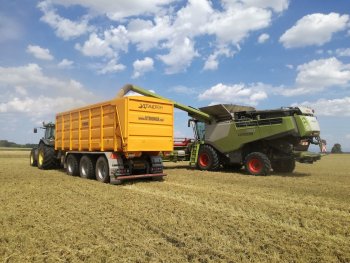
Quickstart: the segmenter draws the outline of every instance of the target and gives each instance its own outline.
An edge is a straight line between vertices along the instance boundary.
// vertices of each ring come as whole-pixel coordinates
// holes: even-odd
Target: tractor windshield
[[[54,139],[55,137],[55,128],[53,127],[47,127],[45,130],[45,139]]]

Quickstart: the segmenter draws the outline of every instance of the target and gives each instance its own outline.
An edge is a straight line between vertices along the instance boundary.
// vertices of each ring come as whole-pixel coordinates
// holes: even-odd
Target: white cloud
[[[268,34],[264,33],[260,35],[258,39],[258,43],[260,43],[261,44],[266,42],[270,37]]]
[[[347,24],[349,20],[349,15],[341,15],[336,13],[324,14],[316,13],[314,14],[306,15],[298,21],[293,27],[289,29],[280,37],[280,41],[286,49],[287,48],[303,47],[306,46],[315,45],[320,46],[330,41],[334,33],[342,31],[347,28]]]
[[[294,69],[294,66],[292,64],[288,64],[285,66],[289,69]]]
[[[73,61],[66,59],[64,59],[60,62],[59,62],[57,66],[60,68],[65,68],[63,69],[71,68],[72,68],[72,67],[74,63]]]
[[[194,42],[188,38],[184,38],[186,39],[176,40],[168,44],[170,51],[167,55],[159,55],[158,58],[164,63],[168,66],[165,71],[168,74],[172,74],[181,72],[185,70],[191,63],[194,57],[198,56],[197,52],[194,48]]]
[[[267,8],[272,9],[277,12],[281,12],[287,9],[289,5],[289,0],[241,0],[241,2],[245,4],[247,6],[251,6],[263,8]],[[226,5],[236,5],[237,3],[237,1],[224,0],[221,1]]]
[[[350,57],[350,48],[344,48],[340,49],[336,49],[335,53],[336,53],[337,56],[342,57]]]
[[[70,6],[79,5],[88,8],[92,13],[105,14],[112,20],[118,20],[132,16],[143,15],[147,14],[150,15],[159,13],[162,9],[162,7],[167,5],[175,0],[146,0],[148,1],[140,0],[134,0],[130,1],[120,0],[106,0],[102,1],[90,0],[52,0],[52,2],[56,4],[60,4],[66,6]]]
[[[298,103],[293,104],[293,106],[302,105],[310,107],[314,109],[317,116],[350,116],[350,97],[343,97],[345,98],[333,99],[325,99],[323,98],[316,101],[312,101],[312,102],[307,101],[297,104]]]
[[[49,25],[54,29],[57,36],[66,40],[72,39],[85,34],[95,29],[88,24],[88,20],[86,17],[79,21],[75,22],[63,17],[59,16],[56,12],[52,7],[49,1],[43,1],[38,4],[39,9],[45,14],[41,18],[41,20]]]
[[[92,33],[89,37],[89,39],[81,46],[82,45],[76,43],[75,48],[81,52],[86,56],[93,57],[104,57],[104,56],[108,57],[112,57],[116,54],[115,53],[111,47],[110,47],[108,42],[98,37],[96,33]]]
[[[133,66],[134,69],[133,78],[137,78],[149,71],[153,70],[154,63],[153,59],[149,57],[146,57],[142,60],[138,60],[134,61]]]
[[[98,70],[98,74],[116,73],[122,71],[126,68],[125,65],[121,64],[118,64],[117,60],[116,58],[112,58],[107,64],[103,66]]]
[[[350,64],[344,64],[335,57],[330,57],[332,58],[324,59],[314,60],[304,64],[298,66],[297,69],[298,73],[295,82],[294,88],[284,88],[278,89],[277,93],[286,96],[295,96],[305,94],[317,93],[326,89],[334,87],[341,87],[346,88],[350,86]]]
[[[237,104],[235,103],[241,104],[241,103],[254,106],[258,104],[258,102],[267,98],[267,94],[264,90],[268,87],[266,85],[259,83],[248,86],[244,84],[225,85],[225,84],[220,83],[206,90],[201,94],[197,97],[201,100],[209,100],[216,103],[228,103]]]
[[[222,46],[215,50],[213,54],[209,55],[208,59],[207,59],[203,68],[203,70],[216,70],[218,67],[219,63],[218,59],[220,56],[231,57],[236,53],[232,51],[226,46]]]
[[[29,45],[28,44],[26,52],[31,54],[35,57],[42,60],[53,60],[54,58],[50,53],[49,49],[43,48],[39,46],[35,45]]]
[[[194,89],[186,87],[187,86],[183,86],[179,85],[181,86],[176,86],[171,88],[170,90],[173,92],[180,94],[192,95],[197,93]]]

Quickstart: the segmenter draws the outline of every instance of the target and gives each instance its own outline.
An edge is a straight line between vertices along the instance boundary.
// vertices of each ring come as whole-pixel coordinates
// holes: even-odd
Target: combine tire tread
[[[220,165],[219,157],[217,152],[214,148],[209,145],[201,145],[198,153],[197,168],[201,170],[209,170],[213,171],[218,169]]]
[[[269,159],[264,153],[258,152],[253,152],[249,154],[248,154],[245,159],[245,168],[248,173],[252,175],[267,175],[270,173],[271,169],[271,163]]]

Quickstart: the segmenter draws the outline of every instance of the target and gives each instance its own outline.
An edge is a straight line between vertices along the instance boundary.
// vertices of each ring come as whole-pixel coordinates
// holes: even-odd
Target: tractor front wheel
[[[218,155],[215,149],[209,145],[201,145],[201,146],[198,153],[197,168],[201,170],[216,170],[218,169],[220,164]]]
[[[245,168],[248,173],[252,175],[267,175],[270,173],[271,167],[271,163],[267,156],[264,154],[260,152],[253,152],[249,154],[248,154],[245,159]]]
[[[34,167],[38,166],[37,165],[37,161],[35,157],[35,149],[32,149],[30,153],[30,165]]]
[[[44,145],[46,144],[42,144],[39,146],[38,153],[38,157],[37,164],[39,169],[52,169],[57,167],[58,162],[56,157],[55,150],[52,146]]]

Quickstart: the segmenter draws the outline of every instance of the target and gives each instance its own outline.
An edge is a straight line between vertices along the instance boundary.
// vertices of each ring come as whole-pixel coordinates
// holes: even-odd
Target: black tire
[[[85,155],[80,159],[79,166],[79,173],[80,177],[87,179],[94,179],[95,177],[95,166],[93,161],[91,157],[87,155]]]
[[[203,170],[217,170],[219,167],[220,166],[219,157],[215,149],[209,145],[201,145],[198,153],[197,166],[198,169]]]
[[[38,155],[37,164],[39,169],[52,169],[57,167],[58,162],[56,156],[55,151],[53,146],[50,146],[42,144],[39,147],[38,151]]]
[[[35,157],[35,148],[33,148],[30,153],[30,165],[34,167],[38,166],[37,165],[37,159]]]
[[[69,154],[66,161],[66,173],[71,176],[78,176],[79,174],[79,158],[75,155],[73,154]]]
[[[104,183],[109,183],[110,181],[109,171],[109,167],[107,159],[103,156],[101,156],[97,159],[95,171],[96,176],[96,180],[101,182]]]
[[[295,159],[293,158],[286,158],[288,159],[283,159],[272,162],[272,169],[275,171],[273,172],[282,173],[290,173],[294,171],[295,167]]]
[[[245,168],[248,173],[252,175],[267,175],[270,173],[271,167],[271,163],[267,156],[264,154],[260,152],[253,152],[249,154],[248,154],[245,159]]]

